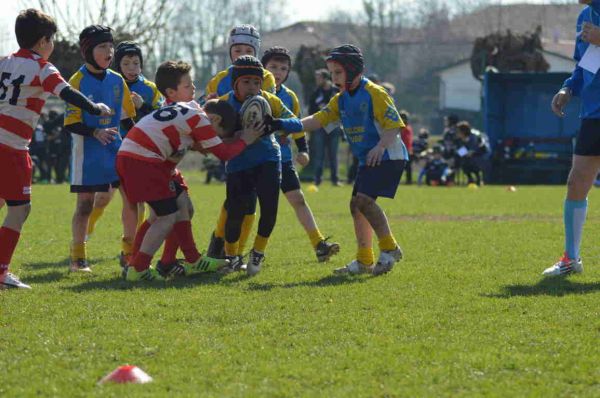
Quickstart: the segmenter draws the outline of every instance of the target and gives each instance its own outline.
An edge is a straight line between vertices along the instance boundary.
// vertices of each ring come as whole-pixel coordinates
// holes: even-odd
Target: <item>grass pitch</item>
[[[88,247],[94,275],[69,275],[67,261],[74,198],[65,186],[34,186],[34,208],[26,225],[11,268],[33,291],[0,291],[0,397],[45,396],[313,396],[318,397],[383,396],[598,396],[600,392],[599,342],[600,334],[600,251],[597,244],[600,233],[598,193],[592,191],[583,244],[585,274],[564,279],[543,280],[539,274],[562,254],[562,213],[563,187],[520,187],[513,193],[500,186],[478,189],[401,187],[395,200],[381,200],[406,257],[388,276],[337,277],[330,271],[350,261],[356,251],[348,205],[351,187],[334,188],[324,185],[318,193],[305,193],[323,232],[342,244],[342,252],[328,264],[317,263],[307,237],[282,196],[278,223],[267,251],[266,267],[252,279],[239,275],[205,276],[166,283],[132,286],[119,279],[120,199],[110,205]],[[198,246],[205,248],[225,191],[222,185],[203,186],[200,174],[189,179],[196,213],[193,223]],[[136,364],[156,379],[148,385],[95,385],[102,376],[123,364]]]

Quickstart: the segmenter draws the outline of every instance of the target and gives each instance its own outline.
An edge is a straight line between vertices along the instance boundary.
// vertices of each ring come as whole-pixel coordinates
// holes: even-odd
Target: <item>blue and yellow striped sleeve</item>
[[[339,101],[340,93],[338,93],[334,96],[333,96],[327,106],[312,116],[316,118],[319,122],[323,128],[331,124],[338,123],[340,119],[339,108]]]
[[[163,105],[164,101],[164,99],[157,87],[153,82],[147,81],[146,80],[146,84],[152,89],[153,96],[151,106],[153,110],[159,109]]]
[[[274,76],[269,70],[265,69],[263,69],[263,79],[262,90],[266,91],[270,93],[275,94],[276,92],[276,82]]]
[[[121,120],[127,119],[129,118],[134,119],[136,115],[135,105],[131,97],[131,93],[129,87],[123,79],[123,88],[122,109]]]
[[[301,110],[300,106],[299,101],[296,94],[292,90],[288,90],[289,93],[292,98],[293,106],[292,112],[293,112],[296,117],[300,118],[301,116]],[[306,135],[304,131],[301,132],[292,134],[292,138],[295,140],[299,138],[305,137]]]
[[[216,94],[218,90],[218,86],[220,82],[228,73],[228,69],[226,69],[216,74],[208,83],[205,89],[205,95],[207,95]]]
[[[77,123],[83,122],[83,116],[82,109],[70,103],[66,103],[66,107],[64,123],[65,126]],[[81,82],[83,75],[82,71],[78,71],[69,79],[69,83],[75,90],[80,90]]]
[[[373,107],[373,111],[375,120],[383,130],[400,129],[405,127],[405,125],[400,117],[393,100],[383,87],[370,84],[365,87],[371,97]]]
[[[276,95],[263,91],[261,92],[262,96],[267,99],[271,107],[272,115],[275,118],[282,119],[282,126],[284,131],[290,133],[301,132],[303,127],[301,122],[285,105]]]

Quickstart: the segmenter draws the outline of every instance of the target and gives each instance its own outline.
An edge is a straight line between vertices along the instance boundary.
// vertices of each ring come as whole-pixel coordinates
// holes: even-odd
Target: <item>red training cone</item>
[[[99,381],[99,384],[102,384],[110,382],[119,383],[131,383],[142,384],[147,383],[153,381],[152,377],[136,366],[130,365],[124,365],[119,367]]]

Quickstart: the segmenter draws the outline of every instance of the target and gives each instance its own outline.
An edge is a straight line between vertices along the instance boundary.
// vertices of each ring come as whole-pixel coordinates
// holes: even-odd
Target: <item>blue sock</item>
[[[587,197],[585,200],[579,201],[570,200],[566,199],[564,205],[564,216],[565,238],[565,252],[570,259],[579,259],[579,252],[581,241],[582,231],[586,216],[587,208]]]

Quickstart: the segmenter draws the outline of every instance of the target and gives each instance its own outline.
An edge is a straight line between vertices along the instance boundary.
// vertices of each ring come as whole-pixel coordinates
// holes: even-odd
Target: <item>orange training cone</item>
[[[110,382],[117,383],[131,383],[142,384],[147,383],[153,381],[152,377],[136,366],[130,365],[123,365],[125,366],[120,366],[112,372],[100,380],[98,384],[102,384]]]

